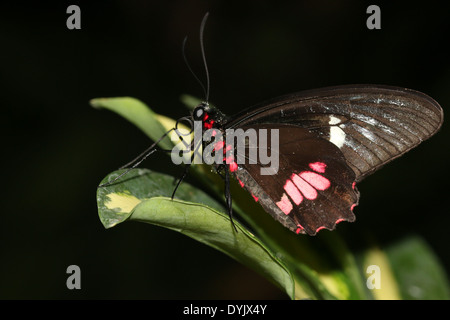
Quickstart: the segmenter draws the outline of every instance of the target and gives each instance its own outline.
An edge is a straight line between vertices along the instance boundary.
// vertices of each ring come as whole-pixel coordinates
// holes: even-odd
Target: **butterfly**
[[[352,210],[358,205],[359,195],[356,184],[389,162],[399,157],[436,133],[443,123],[443,110],[437,102],[425,94],[410,89],[377,85],[345,85],[305,91],[276,98],[245,110],[228,118],[218,109],[209,104],[209,78],[203,43],[203,32],[208,13],[204,16],[200,29],[201,50],[206,74],[207,86],[203,85],[190,67],[184,54],[185,39],[183,43],[183,56],[188,67],[204,89],[206,99],[195,108],[190,116],[179,119],[175,127],[167,132],[147,150],[125,166],[135,167],[156,150],[156,145],[173,130],[177,131],[179,121],[186,120],[191,123],[200,123],[201,137],[208,131],[212,140],[186,144],[193,157],[201,146],[205,150],[210,146],[211,155],[219,160],[212,164],[225,181],[225,195],[227,210],[233,224],[230,182],[233,176],[273,218],[295,233],[313,235],[323,229],[333,230],[337,224],[343,221],[353,222],[356,218]],[[240,152],[226,137],[239,130],[243,132],[276,132],[277,140],[269,146],[264,139],[248,139],[243,135]],[[267,168],[267,163],[257,156],[265,153],[276,157],[277,166]],[[189,163],[174,190],[172,198],[190,167]],[[129,171],[129,170],[115,178],[112,183]]]
[[[280,97],[245,110],[232,117],[226,117],[217,109],[204,102],[195,107],[192,116],[193,121],[202,121],[202,131],[211,130],[222,135],[223,139],[214,149],[215,153],[223,151],[224,163],[215,165],[217,171],[224,172],[227,206],[231,216],[231,196],[229,192],[229,177],[233,176],[274,219],[293,232],[312,235],[323,229],[333,230],[337,224],[343,221],[354,222],[355,216],[352,209],[358,204],[359,196],[356,184],[389,162],[399,157],[436,133],[443,123],[443,111],[437,102],[425,94],[413,90],[395,87],[375,85],[345,85],[305,91]],[[224,142],[230,129],[255,130],[276,130],[279,138],[277,150],[279,164],[275,174],[261,174],[265,164],[260,161],[237,162],[236,149]],[[260,147],[257,143],[252,144],[246,143],[245,155]]]

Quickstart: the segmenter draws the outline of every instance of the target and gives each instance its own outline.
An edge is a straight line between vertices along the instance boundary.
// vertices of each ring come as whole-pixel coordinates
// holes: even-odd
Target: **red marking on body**
[[[284,187],[284,189],[297,206],[298,205],[303,201],[303,196],[294,184],[290,179],[288,179],[285,184]]]
[[[322,226],[316,229],[316,233],[320,231],[321,230],[325,229],[325,226]]]
[[[318,190],[325,190],[329,188],[331,184],[329,180],[326,178],[314,172],[308,171],[306,171],[299,174],[301,178],[302,178],[306,181],[312,186]]]
[[[214,144],[214,148],[213,151],[218,151],[222,149],[225,144],[225,142],[221,140],[219,141],[218,141]]]
[[[231,163],[236,161],[234,161],[234,157],[235,156],[231,155],[227,157],[222,158],[224,159],[222,160],[226,162],[226,164],[231,164]]]
[[[321,162],[314,162],[309,164],[309,167],[313,170],[320,173],[325,173],[325,172],[327,165],[325,163]]]
[[[214,121],[212,120],[209,122],[204,122],[204,127],[207,129],[211,129],[213,126]]]
[[[233,162],[230,163],[229,166],[231,172],[235,172],[238,168],[238,167],[237,163],[233,161]]]
[[[255,202],[258,202],[259,198],[252,194],[253,199],[254,197]]]
[[[292,204],[285,193],[284,192],[280,201],[275,204],[287,215],[291,212],[293,208]]]
[[[206,112],[205,115],[203,117],[203,124],[204,128],[209,129],[211,129],[215,121],[213,120],[207,121],[209,118],[209,116]],[[213,135],[215,135],[214,133]]]
[[[296,174],[292,174],[291,178],[295,185],[301,192],[304,196],[306,198],[310,200],[315,200],[318,196],[317,192],[311,185],[298,175]]]

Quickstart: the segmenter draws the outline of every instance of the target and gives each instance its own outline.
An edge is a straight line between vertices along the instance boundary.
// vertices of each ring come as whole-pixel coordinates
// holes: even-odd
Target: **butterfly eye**
[[[206,104],[202,103],[196,107],[193,112],[194,121],[195,120],[202,120],[205,114],[205,105]]]
[[[204,111],[203,107],[199,107],[195,109],[194,113],[194,117],[197,119],[202,119],[204,112]]]

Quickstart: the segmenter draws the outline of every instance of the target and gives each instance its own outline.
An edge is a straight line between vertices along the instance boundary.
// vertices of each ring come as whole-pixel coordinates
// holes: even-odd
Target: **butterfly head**
[[[196,106],[194,110],[192,115],[194,120],[197,121],[203,121],[204,117],[209,113],[209,104],[206,102],[201,102],[200,104]]]
[[[220,127],[221,124],[225,116],[216,108],[209,105],[208,102],[201,102],[194,110],[192,116],[194,121],[202,121],[204,129],[210,129],[214,127]]]

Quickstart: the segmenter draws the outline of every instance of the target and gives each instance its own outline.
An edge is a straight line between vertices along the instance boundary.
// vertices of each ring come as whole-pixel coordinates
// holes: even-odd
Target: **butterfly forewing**
[[[359,181],[385,164],[400,156],[434,134],[441,126],[443,119],[443,113],[438,103],[426,95],[416,91],[394,87],[374,86],[339,86],[303,92],[278,98],[245,111],[240,114],[224,125],[227,129],[247,126],[251,127],[257,124],[270,124],[277,123],[294,125],[316,133],[319,138],[324,139],[332,143],[340,149],[348,164],[354,170],[356,177],[355,181]]]

